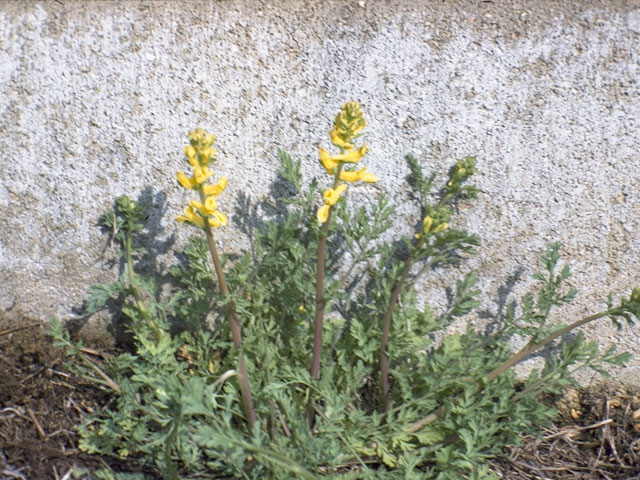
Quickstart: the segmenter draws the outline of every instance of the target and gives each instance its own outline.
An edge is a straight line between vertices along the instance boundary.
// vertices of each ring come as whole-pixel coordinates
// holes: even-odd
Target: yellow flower
[[[323,197],[325,204],[329,206],[333,206],[339,199],[341,194],[346,190],[347,186],[346,184],[342,184],[335,188],[330,188],[326,189],[323,193]]]
[[[350,163],[358,163],[363,156],[367,153],[367,148],[364,143],[359,149],[355,150],[348,150],[344,153],[331,156],[331,159],[335,161]]]
[[[182,172],[177,172],[177,179],[182,186],[186,189],[190,189],[197,188],[198,184],[195,180],[194,178],[189,178]]]
[[[327,173],[331,175],[335,173],[335,168],[338,168],[339,163],[331,157],[328,151],[322,148],[319,148],[319,154],[321,162],[323,166],[327,171]]]
[[[191,166],[195,168],[197,166],[205,166],[216,156],[216,150],[210,146],[215,140],[215,135],[212,134],[208,135],[204,130],[199,129],[189,132],[190,145],[185,146],[184,152]]]
[[[355,171],[341,171],[339,177],[342,180],[348,182],[365,181],[363,182],[372,183],[377,182],[378,178],[373,174],[367,173],[365,168]]]
[[[206,164],[210,162],[213,157],[215,157],[216,153],[217,153],[215,149],[211,147],[205,147],[207,148],[203,149],[201,153],[202,157],[202,162]]]
[[[317,219],[319,223],[325,223],[328,219],[329,212],[330,210],[330,206],[328,205],[324,205],[318,209],[317,214]]]
[[[196,182],[200,185],[204,183],[207,179],[213,175],[213,171],[212,173],[206,166],[204,167],[196,166],[193,168],[194,174],[194,178]]]
[[[449,228],[448,223],[440,223],[433,231],[434,235],[435,234],[445,230]]]
[[[367,153],[367,148],[364,143],[358,150],[349,150],[341,154],[330,155],[328,151],[322,148],[319,148],[319,155],[321,162],[327,173],[331,175],[335,174],[335,170],[339,165],[341,163],[358,163],[363,156]]]
[[[194,208],[190,205],[185,209],[185,214],[180,216],[176,217],[176,220],[185,223],[189,223],[196,226],[203,228],[204,226],[204,218],[198,214]],[[215,211],[212,216],[208,218],[209,225],[214,228],[227,225],[228,221],[227,216],[221,212]]]
[[[206,198],[204,204],[196,200],[192,200],[189,204],[189,206],[197,210],[203,216],[207,216],[212,215],[216,212],[217,208],[217,203],[215,197],[211,196]]]
[[[422,229],[421,233],[414,235],[417,239],[421,238],[423,234],[428,235],[436,234],[449,228],[448,223],[444,222],[436,224],[437,220],[430,216],[426,216],[423,221],[422,225]],[[444,214],[440,213],[438,216],[442,217]],[[440,221],[443,219],[441,217]],[[435,223],[435,228],[433,227]]]
[[[423,232],[426,234],[430,233],[431,228],[433,224],[434,219],[430,216],[428,216],[424,218],[423,223]]]
[[[191,166],[194,167],[198,165],[196,156],[196,152],[195,148],[191,145],[189,145],[185,147],[184,152]]]
[[[184,215],[176,217],[177,221],[185,223],[190,223],[197,226],[202,227],[204,226],[204,220],[201,216],[197,214],[192,206],[188,206],[185,211]]]
[[[203,191],[205,195],[210,196],[216,196],[221,194],[227,186],[228,182],[227,177],[223,177],[219,180],[217,185],[203,185]]]
[[[201,167],[197,165],[192,168],[193,170],[194,176],[189,178],[182,172],[177,172],[177,179],[180,184],[186,189],[194,189],[198,188],[198,186],[203,184],[207,179],[214,174],[206,167]]]
[[[208,220],[211,227],[217,228],[218,227],[222,226],[226,226],[228,222],[228,218],[227,217],[224,213],[217,211],[212,214],[212,215]]]
[[[188,137],[192,144],[201,144],[205,148],[211,145],[215,139],[215,135],[211,134],[212,135],[208,135],[205,131],[201,129],[197,129],[189,132]]]

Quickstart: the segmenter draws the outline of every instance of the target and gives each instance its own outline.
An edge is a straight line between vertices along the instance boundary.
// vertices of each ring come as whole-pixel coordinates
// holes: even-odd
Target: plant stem
[[[381,380],[381,388],[380,411],[384,413],[388,411],[390,406],[388,395],[389,388],[388,381],[389,374],[388,357],[386,352],[388,344],[393,311],[403,289],[410,270],[413,264],[413,258],[410,252],[404,264],[404,267],[401,276],[394,289],[383,318],[382,336],[379,357]],[[438,203],[434,209],[438,209],[452,198],[453,194],[446,194]],[[420,237],[414,240],[413,247],[414,249],[418,248],[424,240],[424,232]],[[432,262],[428,262],[419,272],[414,281],[431,266]]]
[[[476,388],[476,393],[483,389],[484,384],[488,383],[494,380],[501,374],[527,357],[537,350],[545,346],[554,340],[579,327],[606,316],[613,315],[623,312],[623,308],[620,307],[604,311],[584,318],[577,321],[546,337],[538,343],[529,343],[519,351],[506,360],[488,374],[485,382],[479,382]],[[426,425],[434,421],[446,412],[445,406],[443,405],[425,417],[419,420],[408,427],[407,433],[413,433],[419,430]]]
[[[314,342],[312,363],[310,371],[311,378],[315,379],[319,379],[320,360],[322,345],[323,321],[326,302],[324,296],[324,278],[326,245],[328,232],[333,206],[330,206],[328,216],[322,227],[318,244],[317,260],[316,271],[317,271],[316,284],[315,314],[314,331]],[[333,186],[333,190],[338,186],[339,182],[340,173],[342,169],[342,163],[336,169]]]
[[[405,263],[400,278],[396,284],[391,296],[382,321],[382,334],[379,357],[381,381],[381,387],[380,408],[381,412],[385,412],[390,408],[388,396],[389,386],[389,374],[388,357],[386,352],[388,344],[393,311],[403,289],[409,272],[413,263],[413,257],[411,251],[405,261]],[[422,236],[414,242],[414,248],[418,247],[422,241]]]
[[[330,208],[327,220],[323,225],[320,235],[317,256],[317,268],[316,289],[314,335],[314,341],[312,365],[310,370],[311,378],[319,379],[320,359],[322,344],[323,321],[325,305],[324,292],[324,273],[325,263],[326,243],[328,232],[329,223],[331,219],[332,210]]]
[[[383,318],[382,337],[381,341],[379,358],[381,379],[381,387],[380,410],[383,413],[387,412],[390,407],[388,395],[389,387],[389,374],[388,357],[386,352],[388,344],[393,311],[405,285],[409,272],[413,264],[413,257],[410,252],[404,264],[403,272],[393,291]],[[455,195],[451,194],[446,194],[435,206],[436,210],[446,204]],[[413,248],[418,249],[424,240],[425,232],[421,236],[413,241]],[[432,265],[433,261],[426,263],[414,279],[412,283]]]
[[[226,305],[226,311],[231,330],[234,347],[239,350],[238,359],[239,384],[243,401],[247,416],[250,429],[252,432],[257,419],[254,407],[247,371],[245,357],[242,351],[242,339],[239,325],[237,321],[234,303],[230,299]],[[205,217],[204,222],[204,228],[206,235],[208,244],[212,257],[222,295],[227,298],[229,294],[221,263],[216,247],[211,227]]]
[[[133,265],[132,246],[132,229],[128,227],[124,245],[126,253],[129,284],[135,299],[137,308],[149,325],[158,339],[163,337],[164,333],[158,326],[146,307],[142,295],[135,282],[135,273]]]
[[[177,411],[175,413],[171,429],[167,438],[164,454],[165,465],[168,473],[171,480],[179,480],[176,468],[171,458],[171,452],[174,446],[182,418],[181,408],[179,406]]]
[[[538,343],[532,344],[530,343],[504,362],[490,373],[487,377],[487,383],[497,378],[502,373],[521,361],[535,351],[576,328],[616,312],[620,311],[620,309],[614,309],[612,310],[608,310],[583,318],[546,337]]]
[[[96,365],[88,359],[80,352],[79,357],[83,363],[93,369],[98,375],[104,379],[105,384],[117,393],[120,393],[120,388],[118,384],[113,380]]]

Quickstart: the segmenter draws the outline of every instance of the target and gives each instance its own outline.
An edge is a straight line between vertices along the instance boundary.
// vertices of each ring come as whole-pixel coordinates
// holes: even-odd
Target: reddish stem
[[[329,223],[331,218],[331,209],[329,209],[328,217],[321,230],[318,247],[317,260],[316,298],[315,303],[315,314],[314,343],[312,364],[310,372],[312,378],[316,379],[319,378],[320,360],[322,345],[323,321],[325,307],[324,288],[324,275],[325,261],[326,243],[328,232]]]
[[[226,306],[226,311],[231,330],[234,347],[239,350],[238,364],[239,382],[242,397],[248,420],[250,430],[252,431],[257,420],[255,411],[249,382],[244,354],[241,349],[242,347],[242,340],[240,328],[236,317],[235,308],[233,301],[229,301]],[[208,219],[204,218],[204,228],[218,279],[221,293],[226,298],[229,294],[220,259],[218,255],[211,227],[208,223]]]

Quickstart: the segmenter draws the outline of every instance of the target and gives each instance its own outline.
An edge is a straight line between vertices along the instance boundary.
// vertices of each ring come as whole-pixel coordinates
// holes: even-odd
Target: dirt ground
[[[0,331],[0,480],[59,480],[72,478],[73,469],[82,468],[91,472],[103,468],[109,468],[116,472],[139,472],[149,479],[159,479],[157,472],[143,470],[134,460],[107,458],[80,452],[75,427],[86,415],[108,404],[112,399],[110,393],[64,372],[64,353],[54,348],[40,325],[26,325]],[[562,414],[551,428],[544,429],[540,438],[524,437],[520,446],[507,448],[505,457],[492,462],[492,468],[507,480],[557,480],[564,479],[591,480],[623,480],[640,479],[640,394],[609,386],[582,392],[573,392],[559,403]],[[108,353],[94,352],[97,361]]]

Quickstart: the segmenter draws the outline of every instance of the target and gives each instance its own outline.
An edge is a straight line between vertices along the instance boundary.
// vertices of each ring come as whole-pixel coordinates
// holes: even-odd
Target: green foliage
[[[316,259],[320,233],[315,217],[317,181],[305,187],[298,162],[280,150],[280,177],[290,183],[295,195],[279,199],[285,215],[281,221],[267,220],[264,228],[253,233],[251,252],[237,259],[224,261],[230,295],[225,298],[217,291],[217,278],[211,269],[207,241],[193,237],[184,249],[182,263],[169,270],[177,287],[165,300],[158,300],[154,282],[134,274],[135,234],[142,229],[143,210],[137,203],[123,197],[99,222],[119,242],[128,270],[117,282],[92,287],[87,306],[92,313],[112,300],[128,315],[135,348],[97,366],[88,361],[57,320],[52,322],[50,335],[74,357],[76,372],[115,391],[115,401],[79,426],[83,451],[133,458],[167,478],[317,479],[324,476],[351,479],[494,479],[485,462],[524,433],[533,433],[553,417],[554,411],[539,401],[542,393],[557,392],[573,382],[572,376],[579,368],[592,368],[606,375],[605,364],[620,365],[630,358],[612,348],[600,355],[595,342],[587,342],[581,334],[569,335],[573,327],[551,320],[552,309],[570,302],[577,293],[564,287],[570,268],[560,266],[560,244],[553,244],[540,260],[544,270],[534,275],[538,285],[516,305],[509,307],[492,332],[483,331],[471,315],[480,304],[476,273],[468,273],[447,292],[448,304],[441,310],[421,303],[414,286],[473,254],[479,240],[465,231],[444,227],[459,200],[473,198],[476,190],[464,183],[475,171],[474,157],[456,163],[443,186],[433,194],[436,174],[425,176],[415,158],[408,157],[410,180],[423,215],[433,216],[434,223],[422,228],[423,237],[392,243],[386,237],[396,215],[390,199],[382,195],[373,202],[351,210],[343,199],[335,207],[335,216],[329,227],[326,302],[320,379],[310,378],[316,290]],[[246,360],[258,422],[250,430],[239,392],[238,369],[239,348],[234,348],[224,311],[231,301],[242,326],[242,352]],[[388,307],[393,311],[387,353],[390,367],[389,409],[380,409],[380,351],[383,314]],[[507,367],[545,347],[545,364],[522,382]],[[640,290],[629,299],[592,318],[607,316],[629,320],[640,311]],[[454,321],[467,316],[466,328],[456,332],[446,330]],[[140,478],[104,471],[95,478]],[[525,341],[528,347],[513,355],[513,340]],[[398,302],[392,303],[392,291],[398,290]]]

